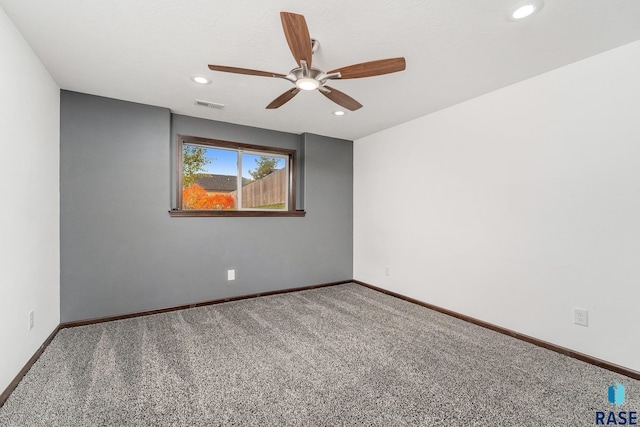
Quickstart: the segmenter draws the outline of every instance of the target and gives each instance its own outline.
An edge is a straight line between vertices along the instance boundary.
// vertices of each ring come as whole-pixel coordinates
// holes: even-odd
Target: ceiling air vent
[[[195,105],[202,106],[214,109],[224,109],[225,105],[223,104],[202,100],[196,99],[195,101]]]

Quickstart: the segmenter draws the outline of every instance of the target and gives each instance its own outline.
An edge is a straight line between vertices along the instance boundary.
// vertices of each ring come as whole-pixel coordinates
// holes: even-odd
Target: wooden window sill
[[[172,217],[303,217],[307,214],[304,210],[290,211],[244,211],[222,210],[217,211],[213,210],[171,210],[168,214]]]

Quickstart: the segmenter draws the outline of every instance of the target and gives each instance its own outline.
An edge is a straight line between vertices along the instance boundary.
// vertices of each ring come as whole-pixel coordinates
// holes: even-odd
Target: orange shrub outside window
[[[208,194],[203,187],[197,184],[193,184],[182,189],[182,197],[183,209],[201,210],[212,209],[235,209],[235,200],[231,195],[218,193],[216,194]]]

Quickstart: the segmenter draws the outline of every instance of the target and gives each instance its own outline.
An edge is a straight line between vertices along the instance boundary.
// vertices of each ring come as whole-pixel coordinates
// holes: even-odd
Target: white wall
[[[2,392],[59,323],[59,115],[59,89],[0,6],[0,50],[2,58],[0,64],[0,149],[2,160],[0,170],[0,224],[1,230],[0,249],[0,392]],[[35,328],[28,331],[28,310],[34,310]]]
[[[354,149],[354,275],[356,279],[640,371],[640,221],[640,42],[633,43],[356,141]],[[589,309],[589,328],[572,324],[573,306]],[[391,267],[387,277],[384,266]]]

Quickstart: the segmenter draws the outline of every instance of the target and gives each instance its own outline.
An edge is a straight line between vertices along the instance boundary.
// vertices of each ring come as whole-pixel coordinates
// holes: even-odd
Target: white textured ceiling
[[[640,39],[640,0],[548,0],[539,14],[517,24],[506,19],[508,10],[521,0],[325,0],[321,1],[267,0],[0,0],[1,4],[62,89],[170,108],[175,113],[296,133],[309,132],[348,139],[355,139],[616,47]],[[314,57],[314,64],[328,70],[360,62],[404,55],[408,70],[385,76],[331,82],[332,86],[360,101],[365,107],[339,118],[331,114],[337,106],[317,92],[303,92],[276,111],[263,108],[273,99],[291,87],[291,83],[280,79],[210,72],[207,63],[286,73],[296,66],[283,35],[279,14],[280,10],[304,14],[312,37],[320,41],[321,47]],[[226,104],[222,111],[194,105],[195,98]],[[199,86],[188,78],[197,73],[213,79],[211,85]]]

